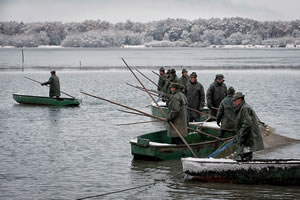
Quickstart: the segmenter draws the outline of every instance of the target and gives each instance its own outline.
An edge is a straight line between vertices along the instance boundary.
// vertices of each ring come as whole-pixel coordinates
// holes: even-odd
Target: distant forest
[[[0,22],[0,46],[31,47],[35,47],[43,45],[56,45],[66,47],[121,47],[125,45],[144,45],[147,47],[205,47],[213,45],[257,45],[286,46],[287,44],[300,45],[300,20],[288,21],[266,21],[262,22],[246,18],[234,17],[236,18],[222,18],[200,19],[191,21],[184,19],[174,19],[170,18],[163,20],[144,23],[128,21],[114,24],[106,21],[96,20],[88,20],[81,22],[64,23],[60,22],[41,22],[27,23],[11,21],[12,22]]]

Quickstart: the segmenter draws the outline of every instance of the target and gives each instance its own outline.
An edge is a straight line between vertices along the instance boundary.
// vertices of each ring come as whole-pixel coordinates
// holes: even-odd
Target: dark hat
[[[227,94],[230,95],[234,95],[235,91],[236,90],[232,87],[229,87],[227,91]]]
[[[240,92],[236,92],[233,96],[232,101],[235,101],[237,99],[242,98],[245,96]]]
[[[197,73],[196,72],[192,72],[190,76],[191,77],[195,77],[196,78],[197,77]]]
[[[182,69],[182,73],[187,72],[189,72],[185,69]]]
[[[171,70],[172,69],[168,69],[167,72],[167,74],[170,74]]]
[[[175,69],[171,69],[170,73],[172,74],[176,74],[176,70]]]
[[[184,86],[178,83],[172,83],[171,85],[171,89],[172,88],[180,89],[185,87]]]
[[[52,71],[49,73],[53,74],[56,74],[56,71]]]
[[[161,71],[165,71],[164,67],[162,67],[158,70]]]
[[[217,74],[216,77],[216,79],[224,79],[224,78],[223,74]]]

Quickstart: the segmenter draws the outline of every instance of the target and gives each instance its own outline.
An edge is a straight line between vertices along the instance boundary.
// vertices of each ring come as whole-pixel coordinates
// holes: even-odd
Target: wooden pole
[[[106,99],[102,97],[94,96],[96,95],[89,94],[85,92],[81,91],[81,93],[86,95],[92,97],[105,101],[110,103],[127,109],[130,110],[137,112],[139,114],[143,114],[145,116],[160,120],[161,121],[167,122],[168,121],[164,118],[163,118],[149,114],[131,107],[115,102],[111,100]],[[134,114],[133,111],[132,114]]]
[[[117,124],[117,126],[129,125],[133,125],[147,123],[156,122],[160,122],[160,120],[151,120],[149,121],[145,121],[139,122],[129,123],[121,124]]]
[[[224,139],[211,135],[199,130],[188,127],[189,130],[192,130],[207,136],[210,137],[214,138],[218,140],[222,140]]]
[[[162,88],[158,85],[145,75],[136,68],[134,69],[138,72],[144,77],[152,83],[158,88]]]
[[[81,60],[80,61],[80,71],[82,69]]]
[[[25,76],[25,78],[37,83],[41,84],[42,83],[38,81]],[[66,93],[62,91],[60,92],[70,97],[75,98],[75,97]],[[50,86],[45,85],[48,87]]]
[[[155,102],[159,109],[162,114],[166,117],[167,117],[166,113],[160,108],[158,104],[154,99],[147,89],[146,89],[144,85],[138,78],[132,70],[128,65],[124,59],[122,58],[123,61],[127,67],[138,81],[151,98],[153,102]],[[174,130],[175,130],[178,135],[182,140],[185,144],[189,150],[190,150],[194,157],[197,157],[196,154],[195,154],[190,146],[186,141],[182,135],[175,126],[172,122],[169,122],[169,123]]]
[[[22,46],[22,72],[24,72],[24,50]]]

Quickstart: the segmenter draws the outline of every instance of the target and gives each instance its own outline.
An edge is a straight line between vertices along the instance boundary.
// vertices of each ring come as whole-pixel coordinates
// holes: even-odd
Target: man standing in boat
[[[229,132],[227,131],[234,132],[235,132],[235,124],[236,118],[235,107],[232,100],[235,90],[233,87],[229,87],[227,91],[227,95],[222,101],[218,109],[217,116],[217,123],[219,127],[221,122],[221,127],[219,137],[224,137],[224,132]]]
[[[50,84],[48,85],[50,85],[49,94],[50,97],[54,97],[59,98],[60,94],[61,96],[60,88],[60,84],[59,79],[56,75],[56,72],[54,71],[52,71],[50,72],[51,76],[47,82],[41,83],[42,86]]]
[[[183,137],[188,135],[187,134],[187,100],[185,96],[180,90],[183,86],[177,83],[172,83],[171,88],[172,95],[169,102],[168,107],[168,113],[167,120],[168,122],[172,122],[177,129],[182,135]],[[169,125],[168,132],[168,136],[172,138],[172,144],[183,144],[183,142],[171,125]]]
[[[237,117],[236,120],[236,126],[235,124],[237,135],[238,151],[237,151],[240,156],[241,160],[244,161],[252,160],[253,154],[253,152],[264,149],[264,146],[261,131],[258,123],[258,119],[256,114],[252,108],[245,102],[244,95],[240,92],[236,92],[233,96],[232,100],[236,108]]]
[[[162,66],[159,70],[160,77],[159,75],[158,85],[157,83],[158,87],[157,90],[161,92],[164,92],[165,94],[164,87],[167,77],[165,73],[165,70]]]
[[[190,80],[186,87],[185,92],[185,94],[187,98],[188,103],[188,107],[199,111],[202,111],[203,108],[205,103],[205,95],[204,88],[201,83],[200,84],[197,80],[197,76],[196,72],[192,72],[190,76]],[[194,122],[199,122],[201,118],[201,114],[197,112],[190,110],[188,110],[188,121],[191,122],[196,121]]]
[[[185,89],[186,87],[189,82],[189,80],[188,71],[185,69],[182,70],[182,75],[179,79],[178,83],[184,86]]]
[[[219,106],[221,102],[227,95],[227,88],[224,82],[224,76],[221,74],[217,74],[215,80],[209,87],[207,91],[207,105],[210,110],[210,115],[213,115],[211,116],[216,117],[217,111]]]

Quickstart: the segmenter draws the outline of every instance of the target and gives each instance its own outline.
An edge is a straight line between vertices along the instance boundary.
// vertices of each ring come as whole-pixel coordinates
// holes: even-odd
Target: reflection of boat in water
[[[167,130],[160,130],[162,131],[153,132],[141,135],[135,138],[130,141],[131,145],[131,152],[136,159],[155,160],[177,160],[186,157],[192,157],[192,154],[186,146],[185,144],[179,145],[171,144],[171,139],[167,135]],[[219,134],[220,127],[215,122],[193,122],[195,123],[190,123],[190,127],[204,133],[214,136],[215,137],[211,137],[195,131],[190,130],[188,136],[185,137],[185,139],[195,153],[199,158],[203,158],[207,157],[214,152],[231,141],[232,132],[225,132],[225,138],[221,140],[216,139]],[[297,140],[276,134],[272,132],[272,128],[268,126],[264,125],[260,125],[262,132],[263,140],[266,148],[272,148],[294,142],[299,142]],[[236,144],[233,144],[225,149],[225,150],[217,154],[215,157],[219,158],[223,158],[229,156],[233,156],[237,148]]]
[[[33,96],[27,95],[13,94],[13,99],[17,102],[23,104],[38,105],[57,106],[79,106],[80,104],[80,100],[73,98],[55,98],[40,96]]]
[[[187,179],[198,180],[208,182],[234,183],[243,184],[264,184],[287,185],[300,185],[300,159],[293,159],[277,160],[275,159],[265,160],[239,161],[228,159],[216,159],[186,158],[182,158],[183,172],[189,175]]]
[[[159,106],[159,107],[157,106],[155,102],[151,102],[151,111],[152,115],[160,117],[164,117],[164,116],[161,112],[159,108],[160,107],[167,115],[168,113],[168,108],[166,104],[167,103],[163,101],[159,101],[157,102]],[[201,117],[200,121],[204,121],[209,118],[205,115],[201,115]],[[204,107],[202,111],[202,112],[207,114],[209,113],[209,109],[206,107]]]

